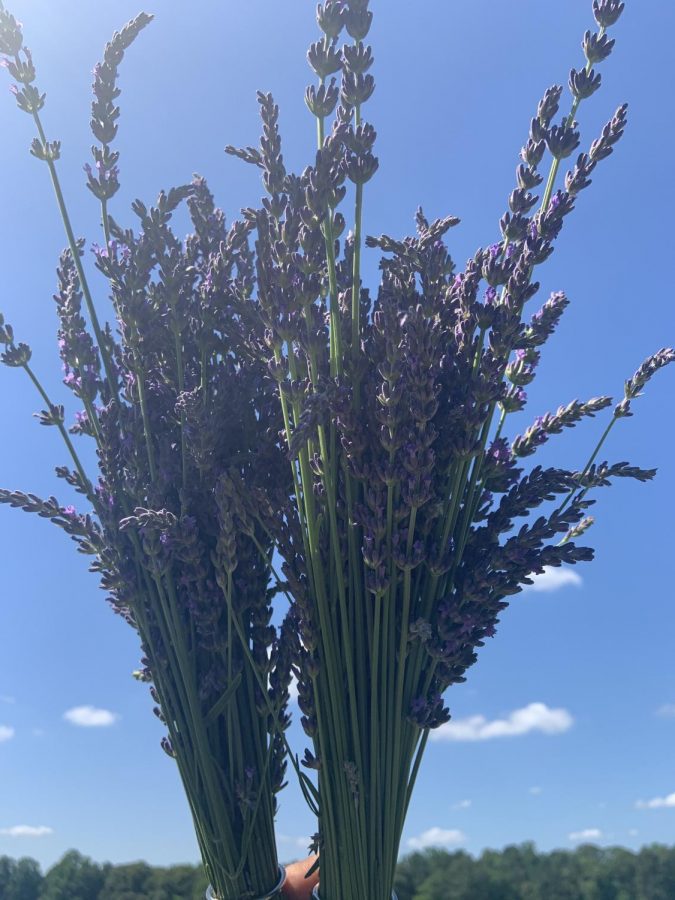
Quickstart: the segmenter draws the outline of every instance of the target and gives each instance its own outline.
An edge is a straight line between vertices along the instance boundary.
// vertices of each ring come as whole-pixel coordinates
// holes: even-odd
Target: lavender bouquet
[[[375,129],[362,116],[373,87],[369,0],[325,0],[316,11],[321,34],[307,55],[318,80],[305,95],[317,129],[316,155],[300,175],[286,170],[272,95],[259,94],[264,133],[259,147],[227,150],[261,170],[267,196],[228,230],[202,179],[161,195],[154,208],[135,202],[140,231],[124,230],[108,213],[108,203],[117,189],[116,72],[124,50],[150,17],[140,16],[113,39],[95,76],[93,126],[97,142],[87,184],[101,203],[104,240],[94,262],[108,280],[119,331],[100,326],[56,175],[59,145],[44,136],[32,62],[15,19],[0,11],[0,49],[16,82],[17,102],[34,119],[39,134],[31,149],[49,168],[70,241],[59,268],[59,339],[66,380],[82,408],[70,429],[31,368],[30,349],[2,322],[3,363],[26,370],[44,400],[41,422],[59,428],[73,463],[56,473],[84,497],[89,513],[20,492],[0,492],[0,500],[50,518],[93,555],[114,607],[139,631],[145,657],[139,677],[150,680],[168,735],[163,746],[178,762],[214,893],[220,898],[260,895],[275,883],[274,796],[283,781],[289,673],[297,673],[302,723],[313,744],[303,759],[316,781],[295,766],[307,801],[318,817],[322,900],[386,900],[390,895],[403,825],[430,731],[450,718],[443,692],[462,680],[511,597],[545,567],[591,560],[592,549],[576,544],[592,523],[590,492],[624,477],[648,480],[655,472],[601,459],[604,441],[655,372],[675,358],[667,347],[648,359],[625,384],[623,399],[577,400],[537,419],[523,434],[509,438],[509,415],[523,409],[545,343],[569,302],[555,293],[535,312],[525,310],[538,291],[535,275],[599,164],[611,155],[626,126],[626,106],[620,108],[587,151],[581,153],[576,111],[601,85],[596,67],[614,50],[609,31],[624,10],[619,0],[593,0],[597,29],[583,35],[585,65],[570,74],[571,101],[562,116],[563,88],[549,88],[535,112],[496,243],[494,237],[457,273],[444,238],[457,219],[428,220],[419,209],[414,238],[363,237],[362,218],[367,185],[378,169]],[[583,468],[527,466],[525,460],[553,435],[606,411],[605,431]],[[381,250],[381,282],[374,297],[362,282],[363,246]],[[100,479],[93,485],[75,449],[72,433],[95,441]],[[292,606],[278,635],[270,625],[271,600],[278,589],[288,591]],[[171,215],[186,200],[195,232],[184,244],[170,230]],[[283,558],[283,582],[272,570],[272,549]]]
[[[283,517],[270,507],[266,519],[281,552],[300,632],[299,695],[303,727],[313,743],[303,763],[317,772],[321,900],[389,900],[405,817],[430,731],[450,719],[443,692],[460,682],[512,596],[546,567],[591,560],[593,550],[576,542],[591,526],[591,492],[620,478],[651,479],[655,471],[602,460],[599,453],[614,424],[626,416],[652,374],[675,358],[672,348],[658,351],[626,383],[620,403],[604,396],[571,403],[538,418],[523,434],[508,438],[508,416],[524,408],[542,350],[569,302],[556,292],[533,314],[525,310],[538,292],[535,271],[552,254],[556,238],[600,163],[611,155],[626,126],[626,106],[619,108],[587,151],[579,152],[578,107],[601,87],[597,67],[614,49],[610,31],[625,7],[619,0],[593,0],[596,29],[583,35],[584,66],[569,73],[570,104],[561,115],[562,87],[547,89],[532,120],[498,238],[483,248],[457,274],[444,238],[458,220],[450,217],[430,222],[419,209],[414,238],[367,237],[364,244],[382,251],[380,286],[373,297],[361,281],[362,213],[367,183],[376,172],[375,131],[362,115],[374,88],[372,52],[366,41],[372,18],[368,0],[325,0],[316,11],[322,37],[309,48],[308,60],[319,81],[306,91],[306,103],[316,120],[318,144],[315,160],[298,176],[285,170],[273,97],[259,94],[264,133],[260,146],[228,151],[262,170],[267,195],[262,208],[245,213],[255,230],[257,294],[251,300],[266,329],[266,362],[277,384],[294,487],[294,504]],[[609,422],[584,468],[526,466],[526,461],[552,436],[608,410]]]
[[[176,762],[190,807],[203,860],[215,896],[223,900],[266,896],[280,880],[274,834],[276,795],[284,783],[288,690],[297,637],[290,617],[278,632],[271,624],[271,537],[248,511],[244,491],[282,490],[289,479],[287,463],[278,447],[279,415],[266,370],[251,350],[265,345],[256,317],[238,315],[253,286],[253,259],[246,240],[250,226],[237,221],[228,229],[203,179],[160,195],[155,207],[133,203],[139,230],[123,229],[109,213],[109,203],[118,189],[118,153],[111,148],[117,131],[117,69],[127,48],[152,17],[142,13],[113,37],[94,73],[92,116],[94,166],[86,166],[88,188],[100,202],[104,245],[94,245],[94,264],[107,278],[117,329],[100,323],[83,265],[84,242],[74,237],[57,174],[60,142],[47,140],[40,117],[45,98],[35,85],[36,71],[19,23],[0,6],[0,55],[13,80],[17,105],[34,119],[37,135],[30,150],[49,170],[69,242],[58,267],[58,346],[66,384],[78,408],[73,425],[67,425],[65,407],[48,396],[33,366],[30,346],[16,339],[11,326],[0,316],[1,363],[26,373],[42,399],[41,424],[59,430],[70,461],[55,472],[80,498],[76,506],[18,491],[0,490],[0,501],[51,520],[73,538],[80,552],[90,555],[112,608],[138,632],[144,657],[136,677],[149,685],[157,714],[167,728],[162,747]],[[186,201],[194,232],[183,244],[171,230],[172,213]],[[91,477],[75,444],[79,438],[93,442],[99,471]]]

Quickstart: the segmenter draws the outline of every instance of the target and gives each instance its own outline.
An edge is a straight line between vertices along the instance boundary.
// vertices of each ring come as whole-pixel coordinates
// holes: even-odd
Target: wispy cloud
[[[0,743],[8,741],[15,736],[15,730],[12,726],[0,725]]]
[[[675,718],[675,703],[668,703],[664,704],[656,710],[656,715],[665,718]]]
[[[68,709],[63,715],[64,719],[74,725],[81,727],[108,727],[114,724],[120,716],[106,709],[97,708],[89,705],[85,705]]]
[[[470,808],[473,802],[469,799],[465,799],[453,804],[453,810],[462,810]]]
[[[19,838],[41,837],[53,834],[53,828],[46,826],[15,825],[7,828],[0,829],[0,835]]]
[[[457,829],[443,829],[435,825],[418,836],[410,838],[407,842],[408,846],[412,849],[419,850],[434,846],[448,846],[460,844],[465,842],[466,838],[463,832]]]
[[[638,836],[639,832],[638,829],[632,828],[628,831],[629,836],[634,837]]]
[[[568,837],[570,841],[590,841],[602,839],[603,835],[602,830],[595,828],[588,828],[582,830],[570,833]]]
[[[560,734],[570,729],[573,723],[573,718],[567,710],[562,708],[553,709],[540,702],[534,702],[525,707],[513,711],[506,718],[489,720],[485,716],[476,715],[446,723],[431,731],[431,740],[442,741],[480,741],[503,737],[519,736],[534,732],[542,732],[546,734]]]
[[[541,794],[543,789],[539,786],[533,786],[529,788],[529,793],[532,795],[537,796]]]
[[[297,678],[295,674],[293,674],[288,688],[289,692],[289,701],[292,703],[296,702],[298,698],[298,687]]]
[[[277,837],[279,842],[289,844],[302,850],[307,851],[312,839],[308,836],[293,836],[285,834],[279,834]]]
[[[642,809],[670,808],[675,807],[675,793],[672,793],[664,797],[656,797],[646,801],[638,800],[636,803],[636,807]]]
[[[8,704],[15,704],[16,702],[16,698],[12,696],[8,695],[0,695],[0,702]]]
[[[556,567],[546,566],[541,574],[532,575],[533,584],[525,587],[525,590],[539,592],[552,592],[567,586],[574,586],[579,587],[582,583],[582,578],[575,570],[569,567]]]

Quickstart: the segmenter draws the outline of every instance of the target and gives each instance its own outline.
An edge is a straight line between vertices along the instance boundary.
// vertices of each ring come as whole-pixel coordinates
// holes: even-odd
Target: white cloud
[[[635,807],[642,809],[650,809],[675,807],[675,793],[672,793],[664,797],[657,797],[647,801],[638,800]]]
[[[456,810],[462,810],[470,808],[473,802],[469,799],[466,799],[454,804],[452,808]]]
[[[569,841],[587,841],[598,840],[603,837],[602,830],[595,828],[588,828],[580,831],[569,833]]]
[[[17,702],[16,701],[15,697],[8,695],[0,695],[0,702],[2,702],[8,704],[14,704]]]
[[[16,825],[11,827],[0,829],[0,835],[12,837],[41,837],[53,834],[52,827],[42,826]]]
[[[529,793],[532,795],[537,796],[541,794],[543,789],[539,786],[534,786],[529,788]]]
[[[628,831],[629,836],[634,837],[636,837],[639,833],[638,829],[632,828]]]
[[[675,718],[675,703],[668,703],[663,705],[657,709],[656,714],[661,717],[668,718]]]
[[[107,727],[112,725],[118,720],[118,715],[108,710],[94,707],[89,705],[84,705],[67,710],[63,716],[64,719],[74,725],[81,727]]]
[[[425,831],[419,836],[410,838],[407,843],[410,848],[419,850],[434,846],[445,846],[456,845],[465,842],[466,838],[462,831],[455,829],[445,829],[435,826]]]
[[[292,703],[297,702],[298,696],[298,687],[297,678],[294,672],[293,674],[288,688],[289,694],[289,702]]]
[[[313,840],[308,836],[293,836],[285,834],[280,834],[276,837],[280,842],[292,845],[306,851]]]
[[[479,741],[502,737],[519,736],[535,731],[551,734],[558,734],[566,731],[573,725],[573,718],[567,710],[562,708],[553,709],[540,702],[534,702],[525,707],[513,711],[505,718],[490,721],[480,714],[463,719],[448,722],[431,732],[431,740],[442,741]]]
[[[570,585],[578,587],[582,584],[582,579],[580,575],[570,567],[559,567],[545,566],[542,574],[532,574],[533,585],[525,586],[524,590],[539,592],[551,592]]]
[[[12,726],[0,725],[0,743],[5,742],[13,738],[15,734],[15,730]]]

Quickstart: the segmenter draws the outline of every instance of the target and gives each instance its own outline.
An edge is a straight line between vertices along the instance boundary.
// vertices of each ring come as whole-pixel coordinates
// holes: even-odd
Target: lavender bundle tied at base
[[[64,405],[52,401],[33,368],[29,346],[16,340],[11,326],[0,316],[1,361],[28,374],[44,402],[40,423],[60,430],[70,462],[55,471],[78,496],[77,507],[17,491],[0,490],[0,501],[50,519],[74,539],[80,552],[90,555],[113,609],[138,632],[144,657],[135,678],[148,683],[157,714],[167,729],[161,746],[176,762],[191,810],[200,851],[215,896],[221,900],[264,897],[280,878],[274,832],[276,796],[284,781],[288,691],[296,639],[291,617],[278,631],[272,625],[271,538],[247,511],[247,491],[277,489],[287,478],[287,464],[277,448],[278,414],[265,369],[240,348],[255,341],[255,330],[232,314],[231,298],[247,297],[252,287],[252,257],[247,245],[248,226],[238,221],[228,229],[202,178],[160,196],[154,208],[135,201],[138,231],[123,228],[109,215],[108,204],[118,189],[118,153],[110,148],[117,131],[117,68],[127,48],[151,17],[141,14],[113,38],[95,72],[92,118],[94,167],[86,166],[88,188],[101,203],[103,246],[93,245],[95,265],[108,281],[116,328],[100,324],[85,271],[84,242],[74,238],[56,170],[60,144],[46,140],[40,116],[45,99],[35,87],[35,71],[19,25],[0,5],[0,52],[15,81],[18,106],[33,118],[38,132],[30,151],[48,165],[70,243],[58,268],[58,345],[66,384],[80,408],[68,426]],[[195,233],[181,243],[170,229],[172,213],[186,200]],[[90,478],[76,445],[80,439],[94,441],[98,472]]]
[[[318,147],[314,163],[297,176],[285,168],[272,95],[259,94],[264,136],[259,147],[227,151],[261,168],[267,196],[261,209],[246,212],[256,231],[257,310],[267,331],[267,364],[277,384],[294,487],[294,503],[281,517],[270,505],[266,525],[276,536],[300,629],[299,700],[305,732],[313,743],[302,762],[316,772],[321,900],[390,900],[404,821],[429,735],[451,717],[443,698],[447,688],[462,681],[511,598],[546,568],[592,560],[593,550],[576,543],[592,524],[590,492],[619,478],[651,479],[655,471],[597,460],[606,437],[654,372],[675,358],[667,347],[648,359],[631,381],[584,469],[525,467],[524,461],[554,435],[612,407],[609,396],[573,402],[539,418],[521,435],[508,439],[509,415],[524,408],[544,343],[554,331],[569,301],[556,292],[538,311],[527,311],[539,287],[533,276],[550,255],[564,223],[600,163],[611,154],[626,125],[626,107],[622,105],[587,151],[578,153],[577,109],[601,84],[596,67],[614,48],[608,32],[624,8],[615,0],[595,0],[593,10],[598,30],[584,35],[585,67],[570,74],[571,108],[561,114],[563,88],[549,88],[535,112],[501,226],[501,239],[480,250],[457,274],[444,238],[458,220],[450,217],[430,222],[419,209],[414,238],[368,237],[364,243],[383,252],[379,292],[372,298],[361,278],[363,204],[368,182],[378,169],[374,128],[363,119],[363,108],[374,89],[372,49],[364,43],[373,17],[367,0],[327,0],[316,10],[321,36],[307,54],[320,85],[307,88],[306,102],[317,123]],[[574,153],[574,159],[559,188],[560,168]]]

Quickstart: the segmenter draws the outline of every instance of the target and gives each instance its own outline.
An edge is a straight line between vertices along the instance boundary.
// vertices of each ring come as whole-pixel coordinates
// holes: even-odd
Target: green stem
[[[96,500],[91,483],[85,471],[69,435],[64,423],[60,420],[57,424],[58,429],[69,452],[81,480],[87,491],[86,496],[94,505]],[[46,405],[48,411],[54,407],[49,398],[41,383],[28,363],[24,363],[23,367],[41,396]]]
[[[599,452],[616,422],[618,418],[615,413],[604,431],[596,446],[582,471],[581,480],[587,475]],[[580,488],[574,487],[569,492],[557,510],[558,513],[562,512],[573,499],[581,499],[588,492],[589,488]]]
[[[32,115],[43,147],[53,186],[74,264],[76,268],[94,332],[104,366],[112,400],[117,397],[117,385],[111,360],[109,356],[85,273],[82,264],[79,251],[68,213],[55,164],[48,154],[47,141],[38,112],[33,110]]]

